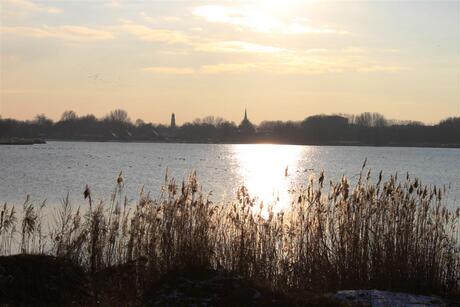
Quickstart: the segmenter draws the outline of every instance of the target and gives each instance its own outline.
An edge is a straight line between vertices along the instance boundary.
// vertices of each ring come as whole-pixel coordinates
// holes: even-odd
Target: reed
[[[61,207],[54,212],[54,220],[48,234],[44,235],[42,226],[44,203],[37,207],[28,200],[24,204],[22,217],[18,218],[14,207],[2,206],[0,220],[0,254],[39,252],[66,258],[83,267],[94,276],[110,268],[131,265],[135,268],[131,277],[141,290],[146,283],[156,281],[169,272],[187,269],[213,269],[231,272],[278,290],[323,292],[340,289],[364,289],[375,288],[456,296],[460,295],[460,232],[459,227],[460,209],[453,213],[444,206],[445,189],[427,186],[407,175],[401,180],[396,174],[383,181],[381,171],[378,182],[373,183],[364,165],[359,178],[353,186],[344,176],[337,182],[326,183],[322,172],[317,179],[311,178],[305,188],[296,195],[289,209],[284,212],[275,213],[271,205],[266,206],[250,196],[246,188],[239,189],[234,201],[224,204],[213,203],[202,191],[195,173],[179,184],[167,176],[160,196],[154,199],[142,190],[136,203],[131,205],[123,195],[123,183],[122,172],[118,176],[114,192],[108,203],[92,201],[89,186],[84,191],[89,202],[85,210],[71,206],[68,196],[63,199]],[[17,251],[11,248],[18,225],[21,240]]]

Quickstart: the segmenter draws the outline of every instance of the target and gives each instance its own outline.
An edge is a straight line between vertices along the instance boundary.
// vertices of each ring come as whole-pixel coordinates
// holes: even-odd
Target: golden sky
[[[238,122],[247,106],[250,119],[257,123],[263,120],[300,120],[312,114],[379,112],[392,119],[409,119],[433,123],[449,116],[460,116],[460,26],[458,1],[325,1],[317,0],[295,1],[56,1],[1,0],[0,45],[0,113],[3,118],[31,119],[39,112],[58,120],[64,110],[73,110],[82,115],[91,113],[102,117],[114,108],[125,108],[133,120],[141,118],[147,121],[167,123],[171,112],[175,112],[179,124],[209,115],[219,116]]]

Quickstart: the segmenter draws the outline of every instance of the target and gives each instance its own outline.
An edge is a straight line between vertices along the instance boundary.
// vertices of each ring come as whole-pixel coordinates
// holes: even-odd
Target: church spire
[[[247,108],[245,108],[244,117],[244,118],[239,126],[240,132],[246,133],[254,133],[255,131],[254,127],[250,121],[249,121],[247,112]]]
[[[171,118],[170,128],[175,129],[176,127],[176,122],[175,113],[172,113]]]

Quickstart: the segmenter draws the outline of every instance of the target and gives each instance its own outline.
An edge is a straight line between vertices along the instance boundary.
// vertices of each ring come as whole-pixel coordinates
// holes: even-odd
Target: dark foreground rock
[[[233,274],[214,271],[213,270],[197,271],[192,271],[185,272],[177,272],[169,274],[157,283],[153,284],[144,296],[144,304],[148,306],[288,306],[292,305],[284,296],[272,292],[247,281]]]
[[[355,303],[343,302],[327,295],[302,292],[288,294],[279,292],[275,292],[266,287],[244,279],[234,274],[212,270],[190,270],[188,271],[172,272],[147,289],[143,297],[143,305],[148,306],[266,306],[355,306]]]
[[[273,291],[262,285],[244,279],[234,274],[206,269],[189,269],[169,273],[161,278],[145,271],[144,263],[138,261],[105,269],[94,274],[92,278],[81,268],[64,259],[42,255],[16,255],[0,257],[0,306],[380,306],[460,306],[458,300],[444,300],[436,297],[420,296],[385,291],[365,290],[340,291],[335,294],[322,294],[307,292],[294,292],[284,293]]]
[[[420,306],[433,307],[456,306],[460,306],[460,301],[453,299],[444,299],[435,296],[417,295],[406,293],[388,291],[374,290],[342,290],[330,296],[344,303],[355,303],[362,306],[379,307],[389,306],[402,307],[411,307]]]
[[[89,304],[90,300],[90,292],[88,286],[88,280],[83,270],[63,259],[50,256],[40,255],[17,255],[13,256],[6,256],[0,257],[0,306],[84,306]]]

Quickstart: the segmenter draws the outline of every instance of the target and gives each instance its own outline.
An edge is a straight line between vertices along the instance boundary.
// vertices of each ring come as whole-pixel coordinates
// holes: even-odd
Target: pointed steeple
[[[176,122],[175,113],[172,113],[171,118],[170,128],[174,129],[175,127],[176,129]]]
[[[240,131],[246,133],[252,133],[255,131],[254,128],[254,127],[250,121],[249,121],[247,113],[247,109],[245,108],[244,118],[240,124],[239,127]]]

